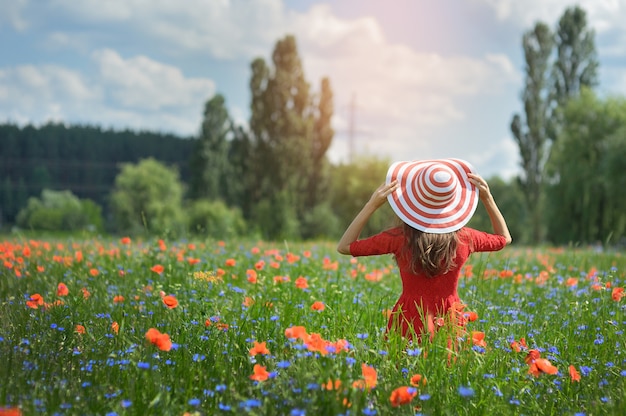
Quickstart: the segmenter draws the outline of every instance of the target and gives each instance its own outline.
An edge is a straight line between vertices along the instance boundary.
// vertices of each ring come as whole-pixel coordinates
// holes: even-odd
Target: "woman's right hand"
[[[486,180],[479,175],[472,173],[468,173],[469,182],[476,186],[479,191],[479,196],[482,201],[488,200],[491,196],[489,186]]]
[[[381,184],[375,192],[372,195],[369,201],[375,208],[379,208],[381,206],[387,201],[387,197],[398,188],[399,184],[396,179],[388,184],[386,183]]]

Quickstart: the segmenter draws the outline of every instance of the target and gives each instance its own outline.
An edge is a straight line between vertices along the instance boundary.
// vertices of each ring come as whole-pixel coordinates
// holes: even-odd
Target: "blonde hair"
[[[416,274],[421,272],[431,278],[447,273],[456,266],[455,259],[458,242],[457,231],[441,234],[426,233],[404,224],[403,229],[407,242],[406,248],[409,252],[410,258],[411,271]]]

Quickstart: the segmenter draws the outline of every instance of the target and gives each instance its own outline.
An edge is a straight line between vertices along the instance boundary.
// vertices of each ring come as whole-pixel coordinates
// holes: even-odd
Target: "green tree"
[[[583,88],[580,97],[570,100],[562,110],[563,128],[554,145],[548,168],[551,183],[547,191],[549,236],[554,243],[593,243],[619,237],[623,230],[614,226],[624,222],[624,214],[626,207],[619,183],[623,183],[623,162],[619,160],[619,156],[624,156],[624,134],[626,123],[626,102],[622,99],[609,99],[602,101],[590,90]]]
[[[557,58],[553,68],[553,93],[558,105],[562,105],[570,98],[578,96],[583,87],[595,87],[598,83],[598,77],[597,73],[599,65],[594,40],[595,34],[593,30],[587,27],[587,19],[585,10],[578,6],[574,6],[567,9],[559,20],[556,32]]]
[[[543,23],[537,23],[533,29],[525,33],[522,42],[526,64],[525,69],[525,88],[522,95],[524,106],[525,117],[515,114],[511,123],[511,130],[520,152],[523,174],[519,179],[519,183],[524,195],[525,206],[530,214],[530,227],[532,231],[531,241],[536,244],[542,240],[542,214],[543,210],[542,197],[543,172],[547,154],[548,139],[547,130],[550,113],[549,87],[550,59],[554,45],[553,36],[548,26]]]
[[[322,91],[317,109],[314,105],[304,73],[294,37],[287,36],[277,42],[272,57],[273,69],[269,68],[263,59],[259,58],[253,61],[250,85],[252,95],[250,126],[252,137],[252,151],[250,157],[250,192],[253,204],[262,211],[250,215],[258,220],[267,216],[266,211],[289,216],[278,220],[271,227],[268,221],[257,222],[263,234],[271,239],[279,235],[284,236],[287,230],[299,234],[297,223],[302,221],[306,212],[312,208],[310,204],[320,202],[314,200],[319,195],[317,186],[324,185],[321,181],[314,185],[315,177],[324,173],[324,168],[314,174],[315,166],[323,166],[324,156],[332,139],[332,130],[329,123],[332,112],[332,96],[328,80],[322,81]],[[282,204],[288,204],[289,210],[283,209]]]
[[[227,138],[231,130],[231,123],[224,97],[217,94],[206,103],[200,136],[197,141],[191,164],[193,174],[190,181],[190,197],[195,198],[206,198],[214,200],[222,197],[227,187],[225,182],[228,177],[228,145]]]
[[[153,234],[174,236],[180,234],[185,227],[182,212],[182,203],[183,187],[177,171],[152,158],[142,160],[137,164],[123,163],[120,171],[115,180],[115,185],[110,198],[111,209],[117,230],[132,234],[139,233],[143,231]]]

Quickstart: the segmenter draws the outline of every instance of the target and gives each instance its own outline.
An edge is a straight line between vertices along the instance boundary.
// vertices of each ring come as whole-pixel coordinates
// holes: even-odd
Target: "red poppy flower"
[[[612,299],[615,301],[619,301],[625,296],[624,292],[624,288],[620,287],[614,287],[612,291]]]
[[[255,364],[253,369],[253,373],[250,377],[251,380],[257,381],[259,382],[267,380],[269,377],[269,372],[265,369],[267,368],[258,364]]]
[[[300,339],[304,340],[309,337],[308,336],[306,329],[304,326],[292,326],[294,327],[287,328],[285,331],[285,336],[290,339]]]
[[[311,309],[315,311],[322,311],[326,308],[325,307],[324,303],[320,301],[317,301],[312,304]]]
[[[66,296],[69,294],[69,290],[67,286],[63,283],[59,283],[57,287],[57,295],[60,296]]]
[[[306,278],[301,276],[295,280],[295,286],[300,289],[304,289],[308,288],[308,282]]]
[[[38,309],[39,306],[43,306],[44,304],[44,300],[43,298],[40,294],[36,293],[32,295],[31,295],[29,299],[26,303],[27,306],[34,309]]]
[[[369,366],[364,363],[362,365],[362,374],[365,382],[365,386],[369,389],[375,388],[377,384],[377,372],[374,367]]]
[[[340,389],[342,384],[341,380],[335,380],[329,379],[326,383],[322,383],[321,388],[324,390],[330,390],[328,391],[334,390],[338,390]]]
[[[579,382],[581,378],[580,374],[577,370],[573,365],[570,365],[569,368],[569,372],[571,380],[571,381],[575,382]]]
[[[252,269],[248,269],[246,272],[246,276],[248,281],[253,284],[256,284],[257,282],[257,273],[256,271]]]
[[[408,404],[413,400],[417,393],[416,389],[408,386],[404,386],[394,389],[390,396],[390,401],[392,406],[395,407]]]
[[[537,377],[542,373],[554,375],[558,373],[558,368],[553,365],[549,360],[542,358],[538,358],[533,361],[530,364],[528,373],[533,375]]]
[[[84,334],[86,331],[84,326],[79,324],[78,323],[75,327],[75,332],[79,333],[80,334]]]
[[[478,331],[473,331],[471,332],[473,345],[482,347],[486,347],[487,345],[484,339],[485,335],[484,332]]]
[[[112,322],[111,327],[112,332],[115,332],[113,333],[118,334],[119,330],[119,325],[116,321]]]
[[[176,308],[178,306],[178,302],[176,298],[175,297],[170,295],[165,295],[167,296],[163,296],[162,299],[163,303],[170,309]]]
[[[249,354],[252,356],[256,356],[258,354],[265,355],[269,355],[270,353],[269,349],[267,349],[266,344],[266,342],[262,342],[260,343],[255,340],[254,343],[254,347],[249,350]]]
[[[420,374],[416,374],[411,377],[410,382],[411,385],[417,387],[421,384],[424,386],[427,384],[427,378],[423,376]]]
[[[20,409],[16,407],[0,407],[0,416],[22,416],[22,413]]]
[[[125,299],[124,296],[120,295],[116,295],[115,297],[114,295],[113,302],[116,303],[120,303],[124,302]]]
[[[230,258],[226,260],[225,263],[226,266],[232,267],[236,265],[236,260],[234,258]]]
[[[145,336],[147,340],[158,348],[163,351],[170,351],[172,347],[172,343],[168,334],[162,333],[158,330],[154,328],[150,328],[146,333]]]
[[[122,237],[120,241],[121,244],[123,245],[127,245],[131,244],[131,240],[130,237]]]
[[[157,264],[152,267],[151,266],[151,271],[155,272],[155,273],[159,274],[163,273],[164,269],[164,266],[160,265],[161,264]]]

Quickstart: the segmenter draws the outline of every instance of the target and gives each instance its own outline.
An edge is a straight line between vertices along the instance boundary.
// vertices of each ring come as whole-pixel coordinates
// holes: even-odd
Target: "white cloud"
[[[555,24],[567,8],[578,5],[586,11],[590,25],[600,32],[622,26],[626,18],[626,0],[580,0],[576,1],[568,0],[527,0],[522,2],[514,0],[473,0],[484,3],[493,8],[498,18],[523,27],[531,27],[536,21],[543,21],[551,26]]]
[[[124,60],[116,51],[107,49],[94,52],[93,59],[98,69],[96,74],[87,76],[77,71],[54,65],[33,66],[27,65],[0,70],[0,112],[7,121],[40,123],[52,120],[96,124],[108,127],[159,130],[192,136],[198,131],[204,102],[215,93],[214,81],[206,78],[186,78],[179,69],[139,56]]]
[[[12,0],[8,1],[0,1],[0,29],[6,23],[18,31],[25,31],[28,27],[28,22],[23,16],[23,12],[26,7],[29,0]]]

